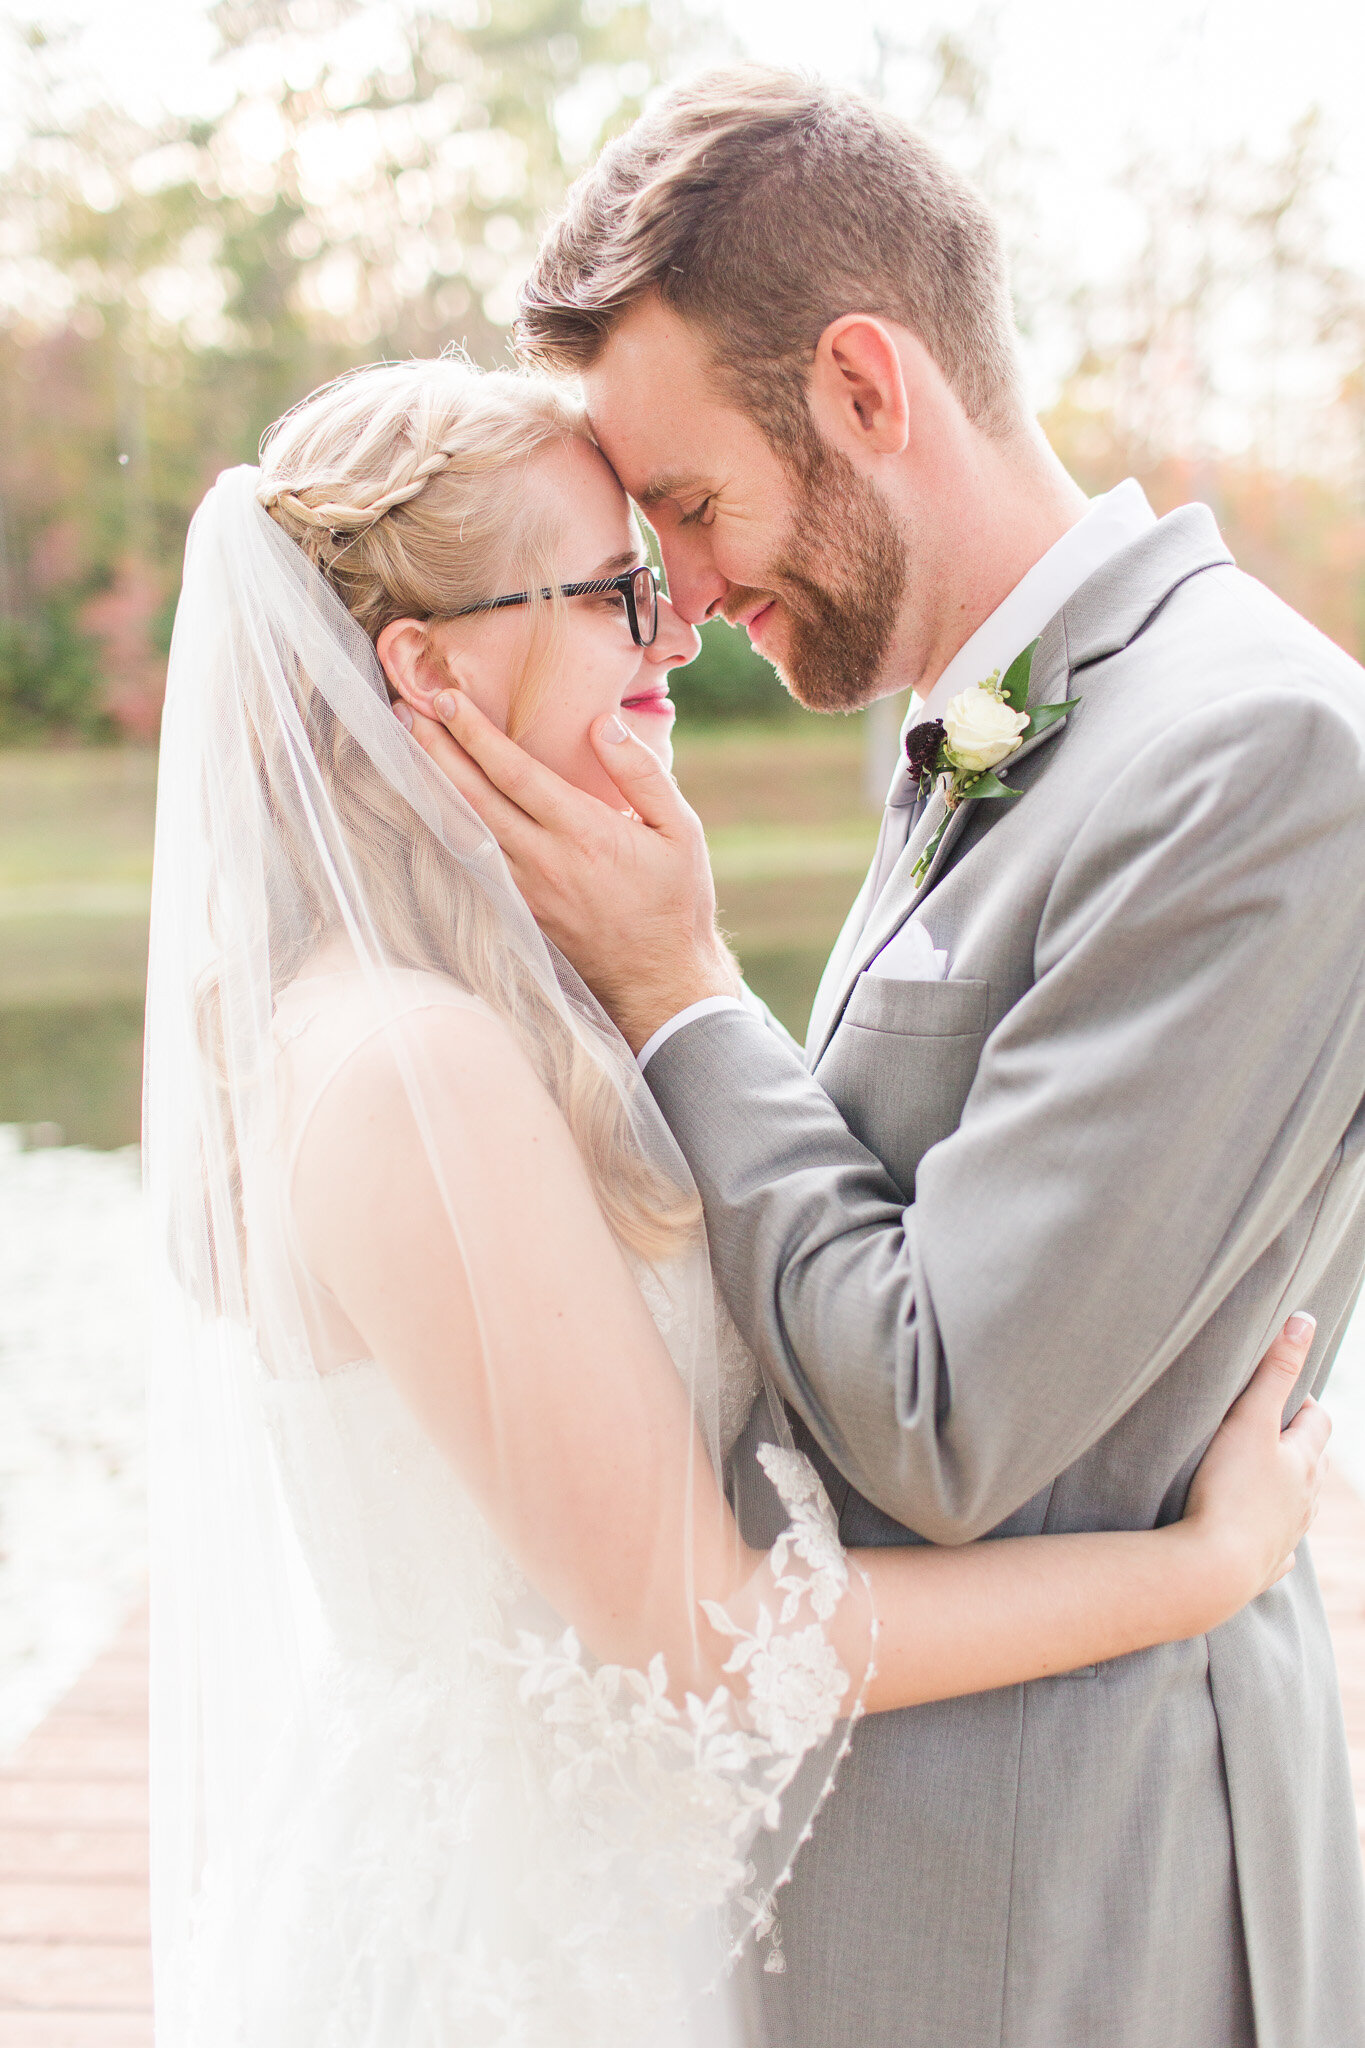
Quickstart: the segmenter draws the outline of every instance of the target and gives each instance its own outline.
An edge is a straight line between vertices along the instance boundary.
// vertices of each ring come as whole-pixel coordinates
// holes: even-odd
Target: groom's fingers
[[[655,753],[614,714],[600,719],[590,729],[590,736],[602,765],[631,808],[647,826],[661,830],[675,829],[690,813],[677,785]]]
[[[592,802],[534,759],[490,721],[462,691],[444,691],[436,698],[434,707],[460,748],[474,761],[489,782],[523,814],[555,833],[570,834],[582,825],[582,804]]]
[[[444,726],[421,715],[409,712],[405,724],[423,750],[507,850],[520,833],[524,837],[536,829],[526,815],[497,789],[479,766],[451,737]]]

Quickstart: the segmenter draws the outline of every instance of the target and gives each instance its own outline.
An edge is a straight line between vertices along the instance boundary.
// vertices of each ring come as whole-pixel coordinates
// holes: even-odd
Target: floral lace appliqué
[[[721,1686],[705,1701],[691,1692],[675,1701],[661,1655],[643,1672],[587,1662],[575,1633],[568,1631],[554,1644],[522,1631],[514,1648],[485,1644],[487,1655],[519,1669],[518,1700],[539,1714],[555,1753],[550,1795],[583,1831],[584,1877],[630,1866],[633,1883],[652,1894],[679,1923],[709,1906],[741,1901],[752,1877],[747,1851],[756,1826],[777,1827],[782,1801],[808,1751],[831,1735],[851,1685],[824,1627],[849,1584],[831,1505],[809,1461],[795,1451],[768,1446],[758,1455],[792,1520],[769,1554],[773,1598],[760,1599],[752,1626],[741,1627],[718,1602],[701,1603],[713,1629],[735,1645],[723,1670],[745,1678],[743,1691]]]

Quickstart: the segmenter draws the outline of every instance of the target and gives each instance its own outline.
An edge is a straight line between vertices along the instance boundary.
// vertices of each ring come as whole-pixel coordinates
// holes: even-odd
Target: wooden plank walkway
[[[0,2048],[152,2048],[147,1899],[146,1616],[138,1615],[0,1772]],[[1359,1816],[1365,1839],[1365,1502],[1334,1473],[1315,1532],[1314,1552],[1329,1612],[1341,1675]]]
[[[0,1772],[0,2048],[152,2048],[147,1888],[147,1628],[144,1614],[136,1616]]]

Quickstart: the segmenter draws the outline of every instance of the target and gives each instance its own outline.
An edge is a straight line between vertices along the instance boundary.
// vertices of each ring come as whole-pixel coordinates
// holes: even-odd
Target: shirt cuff
[[[698,1018],[729,1009],[742,1009],[746,1007],[740,999],[732,996],[716,996],[701,1000],[689,1006],[664,1023],[648,1040],[636,1058],[642,1074],[652,1057],[667,1040],[685,1025]]]

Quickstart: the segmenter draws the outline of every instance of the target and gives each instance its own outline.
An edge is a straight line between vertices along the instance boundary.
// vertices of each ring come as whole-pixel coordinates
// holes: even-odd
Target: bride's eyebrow
[[[625,549],[608,558],[591,571],[588,580],[597,580],[622,572],[627,569],[643,565],[643,554],[641,548]]]

